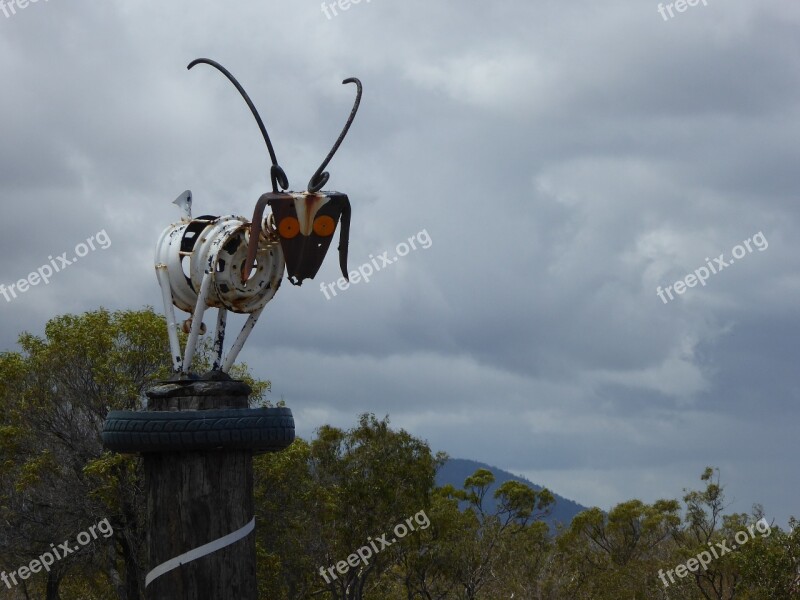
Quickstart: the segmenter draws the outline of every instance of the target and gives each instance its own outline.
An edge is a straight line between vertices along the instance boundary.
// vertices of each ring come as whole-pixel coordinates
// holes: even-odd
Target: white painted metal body
[[[243,217],[233,216],[191,218],[191,194],[188,190],[175,201],[184,211],[184,219],[165,228],[156,245],[155,262],[158,280],[161,287],[167,321],[174,372],[189,372],[201,333],[203,316],[207,308],[219,309],[214,344],[214,369],[227,372],[237,357],[263,309],[279,288],[284,273],[285,263],[279,241],[270,227],[263,228],[259,240],[256,258],[256,267],[248,279],[242,282],[242,273],[247,254],[250,232],[250,222]],[[227,311],[250,315],[227,356],[223,357],[223,350]],[[177,331],[178,325],[174,307],[191,314],[187,324],[191,324],[185,352],[181,354]]]

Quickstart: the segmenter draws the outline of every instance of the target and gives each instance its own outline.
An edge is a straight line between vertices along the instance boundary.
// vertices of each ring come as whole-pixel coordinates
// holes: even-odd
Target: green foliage
[[[739,550],[735,556],[736,566],[741,575],[741,597],[750,600],[776,600],[800,598],[800,576],[797,571],[800,560],[800,524],[793,517],[790,521],[790,532],[785,532],[773,526],[766,532],[764,527],[754,530],[760,535],[753,538]],[[756,510],[755,518],[761,517],[760,510]]]
[[[367,565],[350,569],[345,576],[322,578],[319,571],[347,558],[359,548],[428,506],[436,468],[441,458],[432,456],[427,444],[402,431],[391,430],[388,419],[379,420],[373,415],[361,415],[358,426],[347,431],[328,426],[321,427],[311,444],[298,439],[286,452],[259,457],[256,467],[256,497],[259,521],[276,524],[267,531],[259,531],[258,542],[265,560],[260,583],[262,597],[279,599],[304,597],[308,594],[328,593],[332,598],[355,598],[354,590],[386,589],[386,584],[379,579],[391,574],[403,548],[417,533],[374,557]]]
[[[140,459],[103,452],[100,432],[109,409],[142,409],[147,388],[170,376],[169,348],[165,320],[149,308],[139,311],[109,311],[101,309],[80,315],[59,315],[46,324],[43,337],[23,332],[18,339],[19,351],[0,353],[0,523],[0,568],[11,572],[49,549],[50,544],[69,539],[105,517],[113,527],[113,537],[105,544],[90,544],[59,562],[49,573],[40,572],[24,582],[30,597],[54,598],[58,589],[63,600],[120,597],[139,600],[145,562],[144,550],[145,507]],[[251,385],[254,402],[263,402],[270,383],[252,378],[245,365],[237,365],[235,372]],[[197,352],[195,368],[210,364],[208,346]]]
[[[434,475],[447,456],[432,453],[427,443],[369,413],[347,430],[324,424],[310,441],[299,439],[284,451],[254,458],[258,597],[270,600],[330,599],[339,600],[493,600],[512,598],[539,600],[698,599],[800,600],[800,529],[793,519],[789,533],[763,520],[763,510],[756,506],[752,515],[727,513],[719,471],[709,467],[702,472],[700,490],[684,490],[682,500],[664,499],[648,504],[634,498],[604,511],[596,507],[583,512],[554,535],[543,521],[555,503],[553,493],[510,480],[496,487],[494,474],[482,468],[465,479],[462,487],[435,485]],[[0,569],[10,571],[106,517],[115,531],[107,543],[91,544],[56,565],[50,574],[36,574],[16,590],[30,598],[74,600],[141,600],[146,526],[143,480],[139,459],[102,451],[99,432],[109,409],[141,409],[147,388],[171,374],[165,320],[151,310],[110,312],[102,309],[79,316],[66,315],[50,320],[42,337],[23,333],[19,338],[19,351],[0,354]],[[343,574],[325,578],[319,575],[383,535],[395,540],[397,524],[415,525],[407,534]],[[737,548],[680,578],[674,571],[715,545],[732,545],[739,536]],[[254,379],[243,364],[233,374],[251,385],[254,404],[268,405],[269,382]],[[192,368],[200,372],[211,366],[208,344],[199,350]],[[678,578],[665,585],[667,572]]]

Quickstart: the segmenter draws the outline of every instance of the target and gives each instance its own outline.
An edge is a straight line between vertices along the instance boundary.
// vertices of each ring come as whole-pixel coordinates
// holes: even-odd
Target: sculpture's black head
[[[247,265],[251,264],[249,256],[255,257],[256,246],[252,243],[261,231],[260,225],[266,205],[271,205],[275,222],[275,231],[279,237],[286,264],[289,280],[293,284],[300,285],[304,279],[313,279],[322,264],[340,219],[341,225],[338,250],[340,267],[345,278],[348,279],[347,262],[351,207],[347,195],[337,192],[306,192],[302,193],[282,192],[270,192],[262,195],[257,203],[253,219]]]
[[[324,171],[346,135],[354,119],[360,103],[362,92],[361,82],[356,78],[344,79],[343,84],[355,83],[357,87],[357,96],[349,117],[343,129],[331,150],[310,179],[307,192],[297,193],[282,191],[289,187],[287,176],[279,165],[265,126],[247,93],[229,71],[213,60],[201,58],[193,61],[187,66],[188,70],[200,63],[208,64],[218,69],[230,80],[243,97],[257,122],[268,149],[272,164],[270,172],[272,191],[261,196],[256,205],[251,227],[247,260],[242,269],[242,279],[247,280],[254,266],[258,240],[262,230],[263,214],[267,204],[272,207],[275,223],[275,229],[280,240],[290,282],[298,286],[305,279],[314,277],[322,264],[340,219],[341,227],[339,242],[339,263],[344,277],[348,280],[347,261],[351,209],[348,197],[343,193],[319,191],[329,180],[329,173]]]

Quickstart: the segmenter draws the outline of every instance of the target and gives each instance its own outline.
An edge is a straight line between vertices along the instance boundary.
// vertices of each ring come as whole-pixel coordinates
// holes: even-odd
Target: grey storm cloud
[[[211,68],[185,69],[193,58],[217,59],[237,76],[260,109],[293,189],[301,189],[337,137],[354,97],[342,79],[356,75],[365,83],[362,107],[350,133],[329,167],[331,188],[348,193],[353,206],[349,267],[355,268],[425,229],[432,242],[328,300],[319,287],[340,277],[332,252],[315,280],[280,289],[241,357],[293,409],[301,436],[325,423],[350,427],[360,412],[375,412],[448,453],[506,467],[581,503],[605,508],[631,498],[675,497],[696,484],[705,465],[720,466],[735,510],[747,511],[755,501],[782,524],[794,513],[800,482],[795,465],[798,412],[798,164],[800,160],[800,5],[782,0],[709,0],[664,21],[655,2],[613,0],[602,3],[362,1],[332,15],[329,2],[75,2],[39,1],[6,16],[0,8],[0,201],[3,206],[0,283],[9,286],[103,229],[112,242],[8,302],[0,295],[2,348],[11,350],[21,329],[40,334],[47,319],[63,312],[160,306],[160,295],[153,271],[153,247],[161,229],[180,216],[170,201],[189,187],[197,213],[248,215],[269,184],[268,156],[253,119],[233,87]],[[665,304],[655,294],[760,231],[769,244]]]

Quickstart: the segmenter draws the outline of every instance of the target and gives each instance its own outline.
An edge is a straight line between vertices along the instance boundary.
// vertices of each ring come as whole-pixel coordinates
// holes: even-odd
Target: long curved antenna
[[[285,173],[278,163],[277,158],[265,126],[256,108],[248,95],[241,85],[231,73],[224,67],[215,61],[207,58],[199,58],[192,61],[187,67],[188,71],[196,65],[202,63],[207,64],[215,68],[225,75],[236,88],[244,99],[251,111],[258,125],[268,149],[272,164],[270,174],[273,190],[276,194],[278,191],[278,184],[284,190],[288,188],[288,180]]]
[[[352,77],[344,80],[342,84],[353,83],[357,84],[357,93],[355,102],[348,119],[341,133],[328,154],[320,166],[312,176],[308,184],[308,192],[318,192],[327,182],[330,176],[329,172],[324,172],[324,170],[338,149],[349,129],[354,119],[360,104],[362,93],[362,86],[361,82],[358,78]]]

